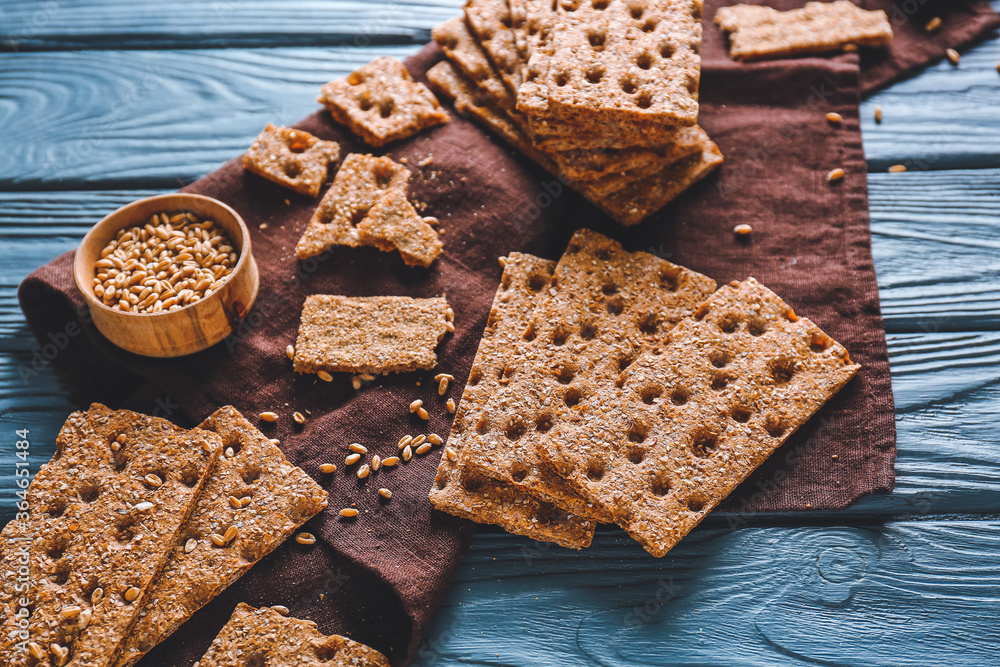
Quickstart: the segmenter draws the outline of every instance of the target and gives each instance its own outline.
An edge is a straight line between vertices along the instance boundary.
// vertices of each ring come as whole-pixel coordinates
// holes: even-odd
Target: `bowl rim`
[[[95,305],[117,316],[154,318],[181,313],[186,310],[201,305],[203,301],[187,304],[176,310],[163,310],[153,313],[145,313],[127,312],[105,305],[102,299],[97,298],[92,292],[88,292],[81,283],[81,274],[83,258],[79,250],[97,231],[114,218],[146,203],[163,199],[188,198],[207,202],[211,205],[217,206],[233,216],[242,235],[242,242],[238,260],[230,274],[223,283],[227,284],[244,265],[252,255],[251,241],[248,227],[240,215],[229,205],[215,198],[195,193],[174,192],[151,196],[135,200],[109,213],[91,227],[78,244],[74,258],[74,281],[79,292],[91,307]],[[138,221],[120,226],[118,230],[139,225]],[[221,294],[221,288],[209,295],[208,300]],[[97,267],[89,267],[91,271]]]

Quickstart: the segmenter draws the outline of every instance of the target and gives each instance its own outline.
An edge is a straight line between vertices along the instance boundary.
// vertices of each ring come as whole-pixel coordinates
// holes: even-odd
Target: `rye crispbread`
[[[620,148],[555,151],[550,153],[562,172],[570,179],[582,181],[599,180],[609,176],[642,171],[642,175],[648,175],[662,169],[665,165],[674,163],[688,156],[701,151],[708,139],[707,135],[699,125],[679,130],[674,141],[663,146],[653,146],[646,148]]]
[[[296,245],[296,256],[301,259],[321,254],[333,245],[343,245],[354,247],[362,245],[356,226],[367,214],[376,201],[388,191],[397,189],[405,192],[411,174],[407,168],[388,157],[379,157],[363,154],[350,154],[344,160],[330,188],[321,200],[306,229]]]
[[[4,625],[0,647],[6,666],[75,665],[94,667],[114,665],[126,637],[147,599],[221,451],[219,436],[199,429],[183,430],[162,419],[93,404],[88,411],[71,414],[56,439],[56,455],[37,472],[26,496],[30,515],[26,524],[15,521],[2,531],[5,552],[11,534],[31,537],[31,551],[28,559],[31,615],[24,650],[18,649],[13,615],[8,613],[25,593],[17,591],[15,578],[4,575],[2,586]],[[41,648],[47,657],[40,661],[31,654],[29,642]]]
[[[306,196],[317,197],[327,177],[329,166],[340,158],[340,145],[335,142],[323,141],[305,131],[275,126],[269,122],[264,130],[256,139],[243,158],[244,169]]]
[[[866,11],[849,0],[838,0],[833,2],[807,2],[803,8],[783,12],[765,6],[739,5],[721,8],[716,14],[715,21],[723,31],[729,32],[730,54],[734,59],[746,61],[840,50],[849,45],[877,46],[889,43],[894,35],[885,10]]]
[[[470,415],[482,408],[493,392],[505,382],[502,373],[509,358],[518,355],[525,342],[522,337],[539,294],[550,286],[555,262],[520,253],[512,253],[507,257],[502,277],[472,367],[472,373],[465,387],[429,498],[432,504],[440,510],[481,523],[497,524],[509,532],[578,549],[589,546],[594,532],[594,524],[510,486],[465,469],[453,457],[452,451],[460,456],[465,443],[474,431],[476,422],[470,422]]]
[[[198,428],[217,434],[221,440],[224,452],[207,482],[194,511],[184,527],[150,596],[151,602],[144,607],[126,642],[116,667],[128,667],[177,629],[199,609],[213,599],[288,538],[303,524],[326,507],[328,494],[301,469],[289,463],[280,450],[232,406],[217,409]],[[216,546],[209,537],[213,534],[224,535],[231,526],[238,526],[238,535],[223,547]],[[229,498],[249,498],[249,503],[237,510],[233,507]]]
[[[452,63],[496,104],[503,108],[514,108],[515,98],[508,89],[479,44],[470,32],[465,20],[460,16],[432,28],[432,37]]]
[[[255,609],[244,603],[240,603],[207,652],[193,667],[389,667],[390,663],[386,657],[374,649],[339,635],[328,636],[319,632],[314,622],[285,616],[270,608]]]
[[[615,521],[656,557],[664,555],[851,378],[860,367],[850,362],[847,351],[808,320],[796,316],[790,307],[772,292],[751,278],[722,288],[669,333],[662,346],[647,353],[626,369],[616,384],[603,387],[575,422],[558,425],[549,438],[539,442],[539,455],[582,495],[614,514]]]
[[[504,483],[511,484],[578,515],[600,521],[610,521],[610,513],[580,496],[552,471],[540,465],[535,442],[546,439],[548,431],[560,422],[574,419],[591,407],[603,388],[613,384],[622,369],[646,349],[656,346],[676,323],[689,315],[716,289],[714,280],[644,252],[627,253],[618,242],[587,229],[577,230],[556,267],[551,288],[539,299],[518,354],[507,359],[501,373],[505,382],[494,390],[485,406],[472,406],[467,421],[475,426],[466,439],[461,454],[462,464]]]
[[[317,101],[323,104],[337,121],[346,126],[370,145],[378,147],[390,142],[407,138],[425,129],[448,121],[449,117],[432,93],[421,83],[414,81],[404,65],[393,57],[379,57],[345,77],[324,85]]]
[[[352,297],[337,295],[309,295],[304,303],[294,354],[294,370],[299,373],[342,372],[380,374],[432,369],[438,363],[435,349],[451,326],[447,318],[448,303],[444,297],[418,298],[396,296]]]
[[[511,29],[512,19],[507,0],[467,0],[464,11],[469,28],[499,74],[513,99],[522,82],[522,73],[523,63],[519,53],[514,33]]]
[[[365,244],[372,245],[386,252],[398,251],[406,265],[413,266],[429,267],[440,254],[443,244],[434,228],[419,215],[408,200],[404,189],[395,189],[387,192],[369,209],[366,216],[357,226],[360,241]]]
[[[701,0],[663,0],[657,3],[630,4],[623,0],[599,0],[592,2],[570,0],[559,5],[555,18],[542,41],[532,52],[524,83],[519,90],[517,108],[529,116],[540,115],[575,121],[640,122],[651,126],[688,126],[696,123],[698,112],[698,89],[700,77]]]

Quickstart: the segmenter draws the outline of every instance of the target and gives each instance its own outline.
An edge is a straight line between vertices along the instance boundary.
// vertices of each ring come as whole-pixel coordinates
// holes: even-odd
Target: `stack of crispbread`
[[[5,574],[0,591],[0,619],[3,623],[0,651],[6,665],[86,665],[92,667],[125,667],[134,663],[326,506],[327,494],[305,472],[289,463],[277,447],[230,406],[217,411],[196,429],[184,430],[165,420],[94,404],[88,411],[71,414],[59,435],[55,457],[41,468],[25,495],[23,514],[3,528],[0,562],[24,570],[23,581]],[[19,613],[29,605],[30,617]]]
[[[516,253],[505,259],[504,272],[429,499],[441,510],[534,538],[574,548],[589,546],[595,523],[617,522],[653,554],[661,557],[857,372],[845,349],[752,278],[717,290],[714,280],[647,253],[624,251],[617,242],[585,229],[576,233],[558,264]]]
[[[457,110],[478,120],[624,224],[634,225],[667,203],[723,162],[718,148],[697,124],[700,71],[701,0],[564,0],[552,3],[535,0],[467,0],[463,15],[436,27],[432,34],[449,60],[437,64],[426,74],[433,88],[451,101]]]

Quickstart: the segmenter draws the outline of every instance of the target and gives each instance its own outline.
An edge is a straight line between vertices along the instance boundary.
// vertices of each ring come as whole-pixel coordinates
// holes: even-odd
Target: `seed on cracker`
[[[730,34],[730,55],[736,60],[754,60],[812,53],[821,53],[843,49],[848,45],[878,46],[889,43],[893,35],[885,10],[865,11],[849,0],[837,0],[833,2],[807,2],[803,8],[783,12],[765,6],[749,5],[738,5],[719,8],[714,20],[722,29]]]
[[[275,126],[269,122],[242,159],[244,169],[307,196],[316,197],[327,177],[329,166],[340,158],[340,146],[335,142],[323,141],[305,131]]]
[[[331,295],[311,295],[306,299],[299,328],[294,365],[297,372],[348,372],[385,373],[432,369],[437,363],[435,349],[447,330],[444,314],[447,303],[443,297],[419,299],[407,297],[350,297]]]
[[[449,117],[433,94],[421,83],[414,81],[403,64],[391,57],[381,57],[356,70],[347,76],[324,85],[318,101],[323,104],[337,121],[346,126],[371,146],[379,146],[414,135],[422,130],[448,121]]]
[[[359,238],[362,243],[374,246],[386,252],[398,251],[406,265],[413,266],[429,267],[440,253],[443,245],[436,231],[420,217],[407,199],[406,192],[401,189],[394,189],[387,192],[369,209],[366,216],[357,226]]]

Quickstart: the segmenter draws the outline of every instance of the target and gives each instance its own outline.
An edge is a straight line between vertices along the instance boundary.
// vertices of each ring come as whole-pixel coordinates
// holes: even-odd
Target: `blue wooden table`
[[[734,531],[724,515],[714,515],[663,560],[652,559],[618,529],[600,529],[593,548],[576,554],[489,529],[480,530],[443,609],[416,658],[420,665],[1000,665],[1000,201],[1000,40],[994,39],[965,53],[958,68],[944,62],[865,101],[863,111],[875,255],[889,340],[898,427],[897,489],[890,495],[866,498],[844,512],[760,516]],[[186,184],[243,151],[267,121],[291,123],[314,110],[317,87],[380,55],[409,56],[428,40],[430,27],[457,14],[460,0],[202,0],[3,0],[0,11],[0,522],[13,516],[16,429],[29,428],[35,468],[52,454],[54,437],[72,406],[26,328],[16,301],[16,286],[31,270],[76,245],[89,226],[119,204]],[[911,167],[907,174],[884,173],[897,162]],[[876,104],[885,110],[881,126],[872,119]]]

